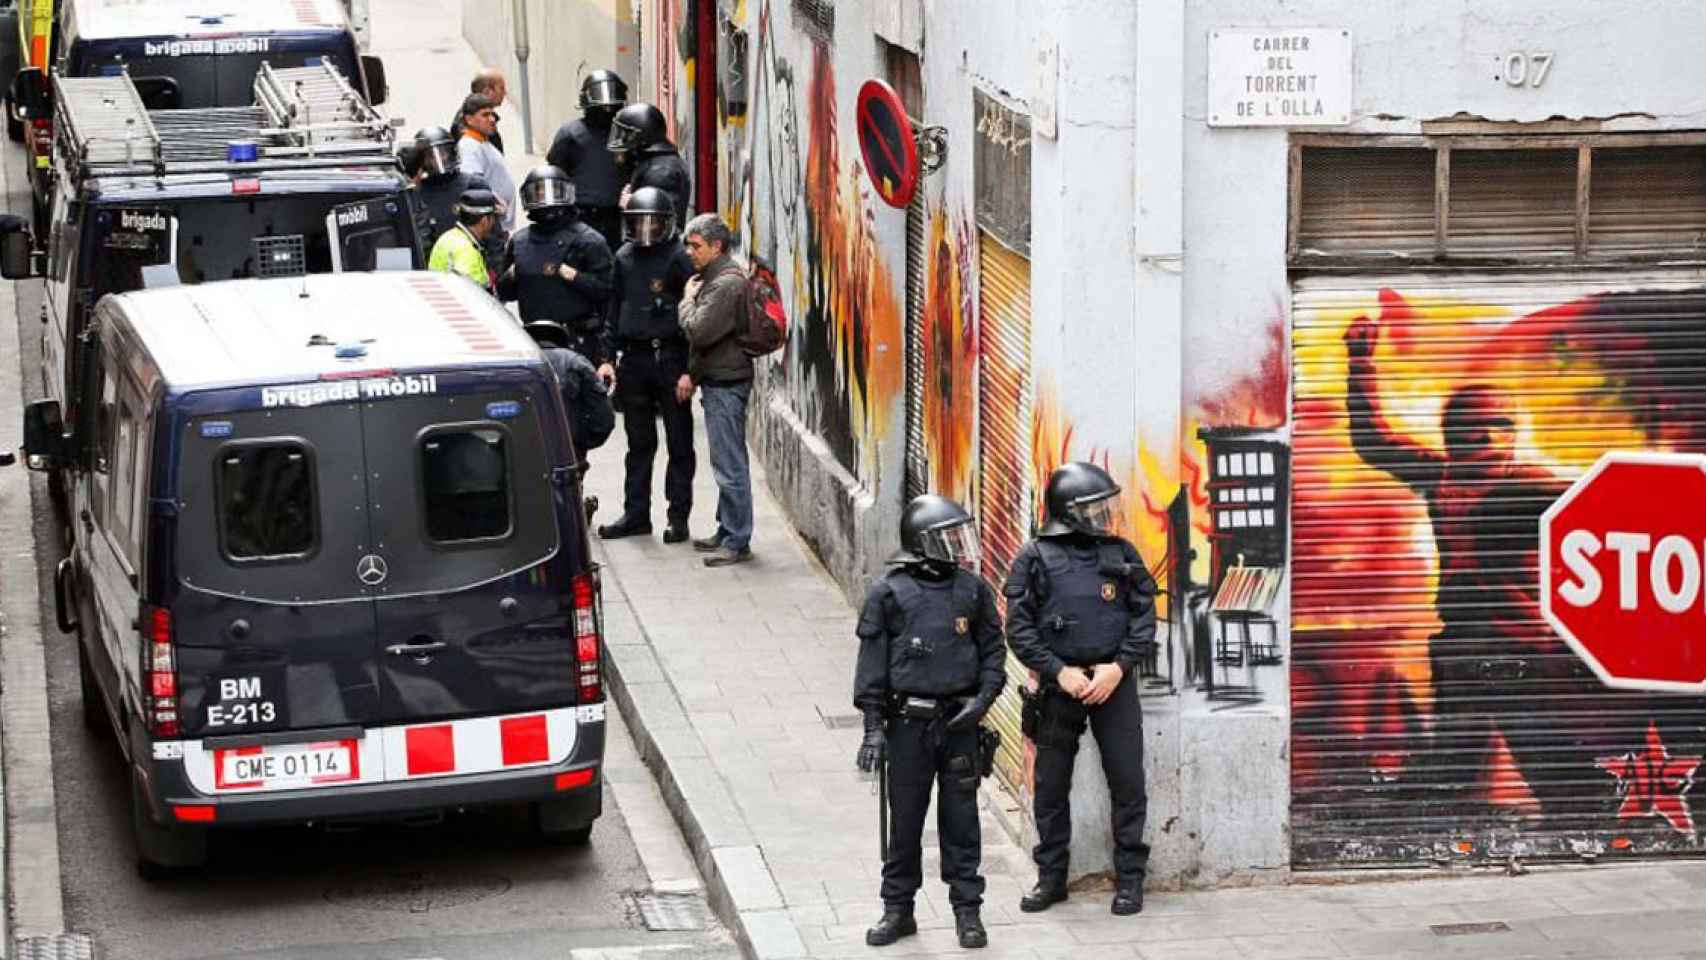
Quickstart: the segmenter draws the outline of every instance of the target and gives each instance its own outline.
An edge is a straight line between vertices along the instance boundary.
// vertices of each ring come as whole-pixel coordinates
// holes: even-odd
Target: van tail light
[[[146,725],[151,734],[157,737],[175,738],[180,735],[180,729],[171,614],[166,608],[143,606],[141,619],[143,702]]]
[[[576,670],[577,702],[584,704],[602,702],[604,698],[598,612],[599,590],[596,578],[590,572],[577,575],[572,579],[573,620]]]

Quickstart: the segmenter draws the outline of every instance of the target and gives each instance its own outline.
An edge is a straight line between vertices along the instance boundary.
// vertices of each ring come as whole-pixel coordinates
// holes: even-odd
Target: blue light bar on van
[[[204,438],[223,438],[231,436],[233,432],[233,425],[231,421],[204,421],[200,423],[199,428],[200,435]]]
[[[486,404],[486,413],[489,419],[511,419],[517,417],[522,409],[518,401],[500,401]]]
[[[256,162],[259,158],[259,147],[256,142],[244,140],[234,140],[227,143],[227,161],[233,163],[249,163]]]
[[[365,344],[360,342],[348,342],[339,344],[335,348],[335,358],[340,359],[355,359],[367,356],[368,350]]]

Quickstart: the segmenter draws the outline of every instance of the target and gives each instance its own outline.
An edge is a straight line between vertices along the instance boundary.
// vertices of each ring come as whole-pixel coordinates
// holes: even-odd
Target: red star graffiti
[[[1650,721],[1644,750],[1640,753],[1629,752],[1596,760],[1597,767],[1617,778],[1617,790],[1624,800],[1617,814],[1618,819],[1636,819],[1650,815],[1662,817],[1678,832],[1693,836],[1696,830],[1686,796],[1694,781],[1694,775],[1703,758],[1699,756],[1671,756],[1662,742],[1655,723]]]

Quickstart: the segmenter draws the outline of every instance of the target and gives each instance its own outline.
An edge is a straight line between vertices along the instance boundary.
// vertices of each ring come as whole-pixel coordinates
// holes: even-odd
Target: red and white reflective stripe
[[[574,743],[575,712],[571,709],[501,717],[479,718],[385,730],[389,780],[489,772],[556,762],[566,759],[569,750],[558,747],[562,743]],[[401,757],[401,770],[391,761]]]
[[[395,727],[369,728],[361,739],[351,741],[350,775],[315,779],[308,785],[299,780],[273,783],[234,779],[221,767],[216,750],[205,748],[199,740],[155,744],[155,760],[170,760],[181,751],[185,772],[195,790],[204,794],[231,792],[253,793],[318,786],[351,785],[490,773],[563,763],[572,755],[578,739],[578,723],[603,722],[604,704]],[[227,757],[260,754],[264,748],[257,746],[223,750]],[[327,744],[299,744],[271,749],[306,749]]]

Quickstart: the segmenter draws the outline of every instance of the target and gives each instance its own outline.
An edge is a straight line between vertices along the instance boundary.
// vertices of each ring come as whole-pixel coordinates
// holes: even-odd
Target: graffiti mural
[[[808,115],[804,186],[806,228],[803,247],[795,247],[796,322],[790,329],[788,382],[793,403],[810,429],[825,441],[843,466],[862,479],[871,480],[877,475],[876,452],[904,395],[904,352],[902,348],[902,310],[893,275],[874,234],[874,214],[865,179],[855,162],[845,166],[838,134],[835,80],[830,49],[818,42],[814,45],[806,99]]]
[[[975,502],[977,381],[976,368],[978,345],[975,316],[975,285],[971,226],[963,217],[951,221],[945,210],[938,210],[930,219],[925,296],[923,342],[926,385],[924,396],[925,439],[930,467],[930,490],[967,503]]]
[[[727,151],[734,154],[725,168],[736,175],[725,195],[731,198],[730,219],[741,227],[747,248],[774,264],[780,263],[779,248],[784,242],[791,250],[797,246],[802,188],[800,126],[795,74],[792,63],[781,55],[772,24],[771,3],[759,4],[753,23],[757,41],[749,46],[746,74],[752,77],[751,102],[742,115],[729,121]],[[747,4],[743,3],[734,20],[740,23]]]
[[[1409,862],[1458,857],[1557,856],[1698,849],[1701,803],[1692,783],[1706,745],[1706,704],[1697,698],[1608,691],[1544,623],[1538,610],[1537,532],[1540,513],[1600,454],[1611,449],[1706,450],[1706,385],[1686,351],[1706,337],[1706,291],[1679,286],[1614,289],[1490,280],[1447,289],[1300,290],[1294,308],[1294,386],[1292,647],[1294,856],[1298,862]]]

